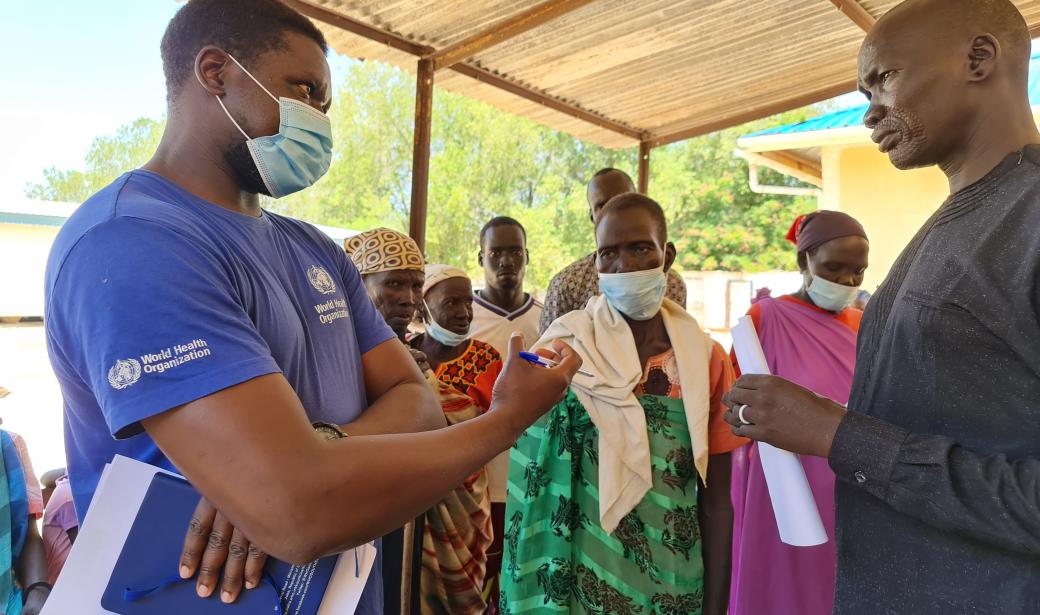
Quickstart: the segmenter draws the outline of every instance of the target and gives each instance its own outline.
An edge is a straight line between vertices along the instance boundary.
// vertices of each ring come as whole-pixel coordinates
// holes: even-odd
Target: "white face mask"
[[[807,289],[809,295],[815,305],[830,312],[840,312],[846,309],[855,299],[859,291],[859,286],[849,286],[838,284],[814,275],[812,281]]]
[[[459,334],[444,327],[437,323],[433,316],[432,312],[424,299],[424,303],[429,320],[425,323],[426,327],[426,331],[434,340],[447,347],[457,347],[469,339],[469,330],[464,334]]]
[[[330,120],[327,115],[298,100],[275,96],[229,53],[228,57],[270,97],[279,105],[280,113],[279,132],[274,135],[251,138],[232,116],[219,96],[215,97],[227,116],[247,141],[247,146],[259,174],[272,198],[279,198],[299,191],[312,185],[328,171],[332,160],[332,133]]]
[[[662,267],[655,269],[622,273],[599,273],[600,289],[610,305],[623,314],[636,321],[645,321],[654,317],[661,309],[667,286],[667,277]]]

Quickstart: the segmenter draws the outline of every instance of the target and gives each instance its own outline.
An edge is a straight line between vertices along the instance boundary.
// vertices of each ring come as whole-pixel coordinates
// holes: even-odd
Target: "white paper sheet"
[[[368,543],[356,548],[356,561],[354,550],[345,552],[340,555],[317,615],[337,615],[354,613],[357,607],[375,561],[377,551],[373,543]]]
[[[789,545],[803,547],[814,546],[826,543],[828,538],[804,471],[798,456],[760,441],[758,449],[781,541]],[[731,330],[734,351],[742,374],[770,374],[770,370],[759,341],[758,334],[750,317],[744,316]]]
[[[135,518],[149,486],[156,473],[163,472],[158,467],[117,455],[106,468],[85,519],[59,578],[40,615],[114,615],[100,606],[101,599]]]
[[[60,576],[40,615],[116,615],[100,606],[101,599],[146,493],[156,473],[166,472],[154,466],[117,455],[103,472],[89,510]],[[372,542],[357,548],[357,561],[353,550],[340,555],[317,615],[347,615],[354,613],[376,558],[376,550]]]

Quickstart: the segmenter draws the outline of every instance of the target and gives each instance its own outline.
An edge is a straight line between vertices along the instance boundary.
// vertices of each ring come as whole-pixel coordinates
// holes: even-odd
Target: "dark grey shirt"
[[[1011,155],[979,182],[951,196],[929,220],[901,256],[868,307],[860,330],[857,367],[847,414],[836,435],[829,460],[839,479],[836,492],[838,560],[836,614],[846,615],[999,613],[1003,615],[1040,613],[1040,146]]]

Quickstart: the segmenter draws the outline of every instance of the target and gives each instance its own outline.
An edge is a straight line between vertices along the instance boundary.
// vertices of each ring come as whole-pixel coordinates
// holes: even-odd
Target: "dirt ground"
[[[3,428],[20,434],[26,441],[35,471],[39,476],[51,469],[65,466],[62,418],[62,401],[59,386],[47,359],[43,323],[0,324],[0,386],[10,390],[10,394],[0,400],[0,416]]]

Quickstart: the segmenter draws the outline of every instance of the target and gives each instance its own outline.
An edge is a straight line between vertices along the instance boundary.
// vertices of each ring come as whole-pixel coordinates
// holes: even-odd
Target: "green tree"
[[[815,107],[794,111],[682,142],[654,151],[652,156],[650,193],[663,205],[671,226],[670,236],[677,246],[679,268],[687,270],[762,271],[771,270],[793,270],[796,266],[794,255],[784,237],[796,216],[817,208],[813,199],[756,194],[749,188],[748,163],[734,154],[738,136],[773,126],[802,121],[819,112]],[[767,183],[794,186],[798,182],[763,168],[762,177]]]
[[[476,258],[479,230],[494,215],[512,215],[528,227],[533,256],[528,278],[533,286],[543,289],[561,264],[591,249],[592,237],[584,197],[585,179],[602,166],[615,165],[630,168],[634,163],[634,152],[596,147],[530,121],[500,112],[489,105],[438,89],[435,96],[429,195],[428,260],[460,266],[480,280]],[[344,83],[339,87],[332,111],[336,157],[328,174],[312,188],[273,203],[274,210],[325,224],[361,229],[380,225],[403,230],[407,228],[410,203],[414,77],[380,63],[351,63]]]
[[[527,226],[532,257],[529,278],[531,287],[544,289],[555,272],[593,248],[593,235],[585,197],[585,186],[594,171],[608,165],[635,172],[636,149],[612,150],[585,143],[571,136],[441,89],[435,94],[427,240],[427,259],[463,267],[480,280],[476,258],[479,230],[492,215],[511,215]],[[762,128],[803,119],[819,109],[805,109],[654,150],[650,194],[664,206],[679,254],[678,267],[687,270],[758,270],[795,268],[793,255],[783,238],[793,217],[816,206],[811,200],[754,194],[749,190],[747,163],[734,155],[737,136]],[[350,62],[338,87],[331,115],[335,142],[335,158],[329,172],[313,188],[267,204],[273,210],[317,223],[361,230],[379,225],[406,230],[410,203],[414,76],[376,62]],[[28,187],[29,196],[51,200],[82,201],[122,173],[145,162],[158,144],[165,121],[142,118],[93,142],[82,170],[46,169],[43,183]],[[794,183],[776,173],[765,176],[770,183]]]
[[[45,169],[43,183],[29,185],[25,193],[31,198],[56,201],[82,202],[125,172],[141,165],[149,159],[157,147],[165,125],[165,119],[140,118],[119,128],[115,134],[95,138],[89,148],[85,160],[85,170],[63,170],[52,167]]]

